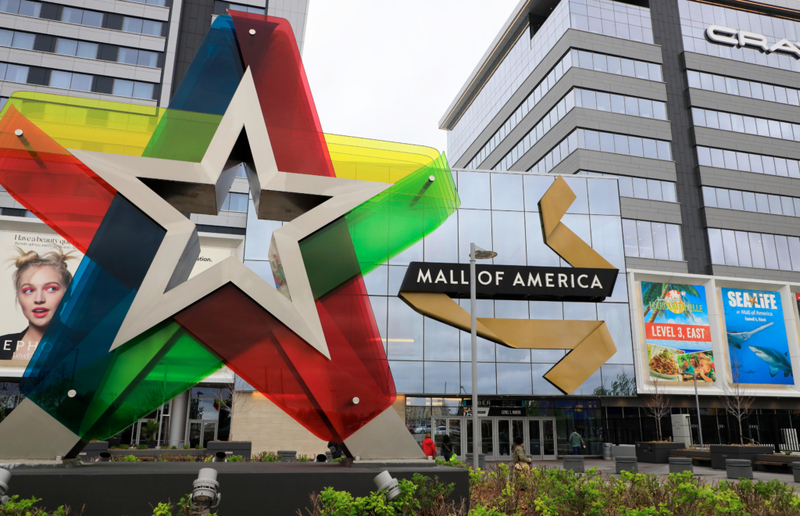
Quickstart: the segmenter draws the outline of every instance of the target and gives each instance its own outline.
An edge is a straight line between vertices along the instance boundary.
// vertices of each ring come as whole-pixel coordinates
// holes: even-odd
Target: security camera
[[[388,471],[383,471],[374,478],[374,482],[378,489],[378,490],[387,492],[387,500],[391,501],[402,493],[401,492],[399,486],[398,480],[392,477]]]
[[[11,472],[5,469],[0,469],[0,506],[4,506],[8,503],[9,499],[8,493],[9,489],[8,484],[11,478]]]
[[[219,493],[219,484],[217,481],[217,470],[210,468],[202,468],[199,472],[198,477],[193,483],[193,492],[191,498],[191,505],[195,508],[203,509],[203,514],[207,514],[211,508],[216,508],[219,504],[221,500],[221,493]]]

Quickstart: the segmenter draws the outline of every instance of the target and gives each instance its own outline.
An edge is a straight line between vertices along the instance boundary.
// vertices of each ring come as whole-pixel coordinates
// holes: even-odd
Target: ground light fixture
[[[226,454],[227,455],[225,451],[218,451],[214,456],[212,460],[212,462],[227,462],[226,458]]]
[[[216,508],[219,504],[221,500],[221,493],[219,493],[219,484],[217,480],[217,471],[212,468],[202,468],[199,472],[198,477],[193,483],[193,490],[191,498],[191,504],[193,508],[202,509],[202,514],[209,514],[211,508]]]
[[[8,493],[9,491],[8,483],[10,482],[11,476],[11,472],[5,469],[0,469],[0,506],[4,506],[8,503],[9,499]]]
[[[401,494],[399,486],[398,480],[392,477],[388,471],[384,470],[374,478],[374,482],[379,491],[386,491],[386,496],[388,501],[391,501]]]
[[[471,356],[472,384],[472,406],[473,428],[473,467],[476,471],[479,466],[479,457],[481,438],[478,417],[478,391],[477,368],[477,327],[476,304],[477,291],[476,280],[476,260],[490,259],[496,257],[497,253],[493,251],[482,249],[471,242],[470,247],[470,300],[471,322]]]
[[[111,454],[108,452],[100,452],[99,456],[96,461],[97,462],[110,462],[111,458]]]

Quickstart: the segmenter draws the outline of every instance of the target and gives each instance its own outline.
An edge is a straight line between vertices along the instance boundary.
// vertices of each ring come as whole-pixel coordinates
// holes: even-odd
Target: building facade
[[[448,132],[448,157],[460,175],[485,176],[486,203],[491,195],[491,218],[514,205],[513,197],[495,196],[494,178],[516,173],[526,182],[541,174],[617,178],[630,312],[619,318],[625,337],[614,336],[619,353],[572,396],[549,396],[548,385],[534,365],[531,395],[519,397],[509,375],[497,362],[495,382],[486,391],[487,418],[484,422],[484,451],[499,458],[507,452],[508,437],[522,427],[533,454],[547,456],[553,449],[566,451],[566,436],[573,424],[588,437],[591,453],[599,453],[599,441],[622,443],[656,438],[655,425],[647,413],[648,394],[659,388],[668,393],[673,412],[690,413],[697,441],[697,413],[687,370],[712,371],[699,386],[702,430],[705,443],[739,442],[738,425],[724,410],[724,398],[741,386],[756,400],[744,426],[745,439],[796,448],[797,396],[793,370],[799,365],[797,297],[800,266],[799,212],[800,100],[796,86],[800,64],[800,13],[785,2],[696,1],[524,0],[519,3],[442,118],[440,127]],[[407,415],[424,419],[426,429],[462,412],[464,401],[426,383],[407,388]],[[525,221],[526,240],[503,233],[514,224],[504,223],[498,235],[486,233],[480,224],[471,224],[461,237],[497,251],[500,261],[509,245],[530,246],[531,221]],[[669,333],[680,326],[679,315],[653,310],[652,288],[658,287],[695,307],[689,336]],[[528,317],[566,317],[569,303],[530,305]],[[508,257],[518,263],[547,264],[528,247],[528,252]],[[597,305],[597,318],[610,320],[611,299]],[[463,202],[459,217],[472,205],[469,190],[459,186]],[[771,295],[776,302],[761,312],[758,296]],[[746,345],[736,340],[744,330],[758,330]],[[678,368],[658,370],[659,353]],[[577,221],[564,222],[577,233],[588,233]],[[514,407],[516,419],[501,415],[501,407]],[[778,349],[781,356],[766,357],[764,347]],[[540,417],[554,418],[544,426],[529,422]],[[464,242],[459,240],[459,259],[465,260]],[[424,335],[424,348],[438,347]],[[737,292],[747,302],[735,305]],[[667,420],[663,434],[672,435]]]

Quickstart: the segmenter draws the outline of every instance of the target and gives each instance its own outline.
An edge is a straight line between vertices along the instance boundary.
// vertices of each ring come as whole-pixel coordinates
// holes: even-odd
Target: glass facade
[[[637,6],[609,0],[562,0],[555,7],[543,24],[530,39],[527,32],[522,34],[482,88],[448,136],[448,149],[451,161],[457,161],[485,127],[496,115],[568,29],[573,29],[645,43],[652,43],[653,39],[649,9]]]
[[[704,127],[752,135],[800,142],[800,124],[795,124],[783,121],[758,117],[754,117],[707,109],[697,108],[692,108],[692,117],[695,126]]]
[[[710,91],[742,97],[795,106],[800,106],[800,90],[766,83],[745,80],[697,71],[689,70],[687,74],[690,87]]]
[[[800,161],[786,158],[715,148],[697,146],[698,161],[700,166],[704,166],[770,175],[795,178],[800,178]]]
[[[703,194],[704,206],[718,208],[794,217],[800,217],[800,198],[754,192],[708,187],[703,186]]]
[[[665,260],[683,260],[683,249],[679,225],[656,222],[622,219],[625,247],[625,255],[630,257],[647,258]]]
[[[790,236],[766,234],[743,231],[738,231],[709,228],[708,233],[711,251],[712,264],[790,271],[800,271],[800,238]]]
[[[462,202],[461,208],[430,236],[366,276],[365,281],[390,363],[398,392],[412,394],[455,395],[471,394],[471,347],[469,334],[420,315],[397,297],[408,263],[414,261],[467,263],[470,242],[498,253],[493,263],[544,266],[570,266],[543,243],[538,201],[556,178],[524,173],[499,173],[458,170],[454,172]],[[577,391],[576,395],[591,395],[612,383],[621,370],[632,370],[632,358],[627,289],[623,274],[625,267],[617,181],[612,178],[574,176],[565,178],[577,197],[562,221],[621,272],[612,297],[601,303],[478,300],[478,317],[531,319],[606,320],[619,352]],[[560,392],[542,377],[564,354],[564,350],[540,350],[512,349],[478,338],[479,393],[490,395],[556,395]],[[460,300],[461,306],[469,312],[469,300]]]
[[[686,0],[678,0],[684,51],[796,72],[800,71],[800,60],[785,53],[765,53],[756,48],[731,46],[708,41],[704,34],[709,25],[717,25],[731,28],[737,31],[745,31],[765,36],[770,45],[785,38],[792,42],[800,40],[800,22],[783,18],[772,17],[762,14]]]

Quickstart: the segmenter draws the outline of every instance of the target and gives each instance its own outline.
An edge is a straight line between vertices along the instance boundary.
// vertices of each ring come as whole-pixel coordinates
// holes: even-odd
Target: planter
[[[581,456],[565,456],[563,459],[563,466],[562,466],[564,470],[571,470],[580,473],[584,473],[585,469],[584,462],[584,458]]]
[[[796,462],[792,464],[792,470],[795,483],[796,482],[800,482],[800,462]]]
[[[726,465],[725,461],[728,459],[737,459],[754,461],[757,455],[772,454],[774,446],[749,446],[721,445],[711,445],[710,448],[712,468],[717,469],[726,469]]]
[[[638,471],[637,461],[635,457],[629,456],[623,456],[615,458],[616,468],[616,473],[619,474],[623,471],[628,471],[633,473],[637,473]]]
[[[185,456],[204,457],[207,453],[205,449],[193,450],[175,449],[177,450],[167,449],[162,449],[158,450],[154,449],[140,450],[130,449],[128,450],[107,450],[114,457],[123,457],[131,455],[140,458],[150,458],[154,459],[159,456]]]
[[[234,455],[239,455],[243,457],[245,461],[250,462],[252,455],[252,442],[248,441],[237,441],[233,442],[217,441],[212,441],[207,443],[207,452],[212,455],[221,451]]]
[[[753,479],[752,460],[744,459],[725,459],[725,467],[728,479],[739,479],[744,478],[749,479]]]
[[[671,450],[683,449],[686,446],[682,443],[664,442],[636,442],[636,457],[639,462],[652,463],[659,463],[664,464],[668,463]]]
[[[623,457],[636,457],[636,446],[634,445],[622,444],[624,445],[614,445],[611,450],[612,458]]]
[[[277,450],[277,454],[279,458],[279,462],[297,462],[297,452],[293,450]]]
[[[668,457],[669,465],[669,473],[680,473],[686,471],[693,473],[692,459],[688,457]]]

